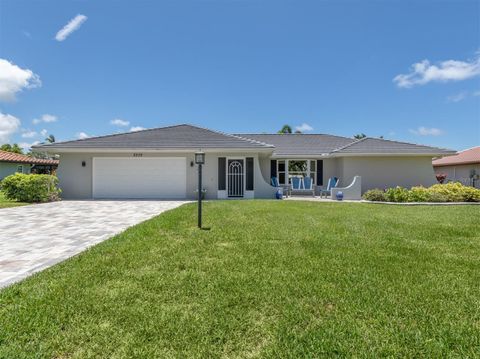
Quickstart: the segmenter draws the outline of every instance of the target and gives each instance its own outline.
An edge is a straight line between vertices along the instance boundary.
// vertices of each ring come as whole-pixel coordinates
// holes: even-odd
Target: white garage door
[[[150,198],[181,199],[186,197],[186,157],[164,158],[109,158],[98,157],[93,159],[93,198],[130,198],[143,199]]]

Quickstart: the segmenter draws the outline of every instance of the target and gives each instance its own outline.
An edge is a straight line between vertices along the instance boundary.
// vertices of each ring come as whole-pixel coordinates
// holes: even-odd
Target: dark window
[[[218,190],[226,190],[226,158],[224,157],[219,157],[218,160]]]
[[[276,160],[271,160],[271,177],[276,177],[277,175],[277,167],[276,169],[277,164]]]
[[[250,190],[250,191],[254,190],[254,158],[249,157],[247,158],[246,159],[246,190]]]
[[[317,175],[317,185],[322,186],[323,184],[323,160],[317,160],[317,169],[316,167]]]

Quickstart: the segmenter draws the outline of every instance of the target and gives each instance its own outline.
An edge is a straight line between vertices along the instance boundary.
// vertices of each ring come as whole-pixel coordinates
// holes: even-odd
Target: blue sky
[[[275,132],[284,124],[301,127],[308,133],[326,133],[349,136],[362,132],[368,135],[458,149],[480,145],[480,2],[476,1],[246,1],[49,1],[1,0],[0,5],[0,141],[18,142],[27,145],[44,139],[47,132],[61,140],[182,123],[191,123],[227,132]],[[60,32],[71,21],[70,26]]]

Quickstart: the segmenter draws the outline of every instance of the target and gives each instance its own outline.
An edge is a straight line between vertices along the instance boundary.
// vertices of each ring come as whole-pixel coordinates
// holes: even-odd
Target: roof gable
[[[193,150],[204,149],[268,149],[274,146],[254,140],[210,130],[192,125],[183,124],[179,125],[118,134],[96,137],[73,141],[61,142],[36,146],[33,148],[51,149],[49,148],[60,150],[64,148],[73,149],[150,149],[156,150],[169,149],[189,149]]]
[[[365,155],[388,154],[403,155],[401,154],[409,155],[413,154],[418,155],[436,155],[443,154],[447,155],[453,153],[453,151],[446,149],[429,146],[383,139],[366,137],[355,141],[343,147],[337,149],[333,152],[337,154],[350,155]]]

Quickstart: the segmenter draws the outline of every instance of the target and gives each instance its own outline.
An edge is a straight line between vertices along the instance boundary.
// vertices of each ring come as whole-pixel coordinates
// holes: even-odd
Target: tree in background
[[[290,134],[292,133],[292,129],[290,125],[285,125],[281,128],[282,129],[277,132],[280,134]]]
[[[4,144],[0,146],[0,150],[19,154],[23,154],[23,152],[22,148],[16,143],[12,145],[8,144]]]
[[[366,134],[362,133],[360,133],[355,135],[354,134],[353,138],[359,140],[367,137]]]
[[[46,138],[45,137],[45,141],[49,143],[54,143],[55,141],[55,136],[51,134]]]
[[[54,157],[50,156],[45,152],[33,152],[31,149],[26,155],[33,158],[44,159],[55,159]]]

